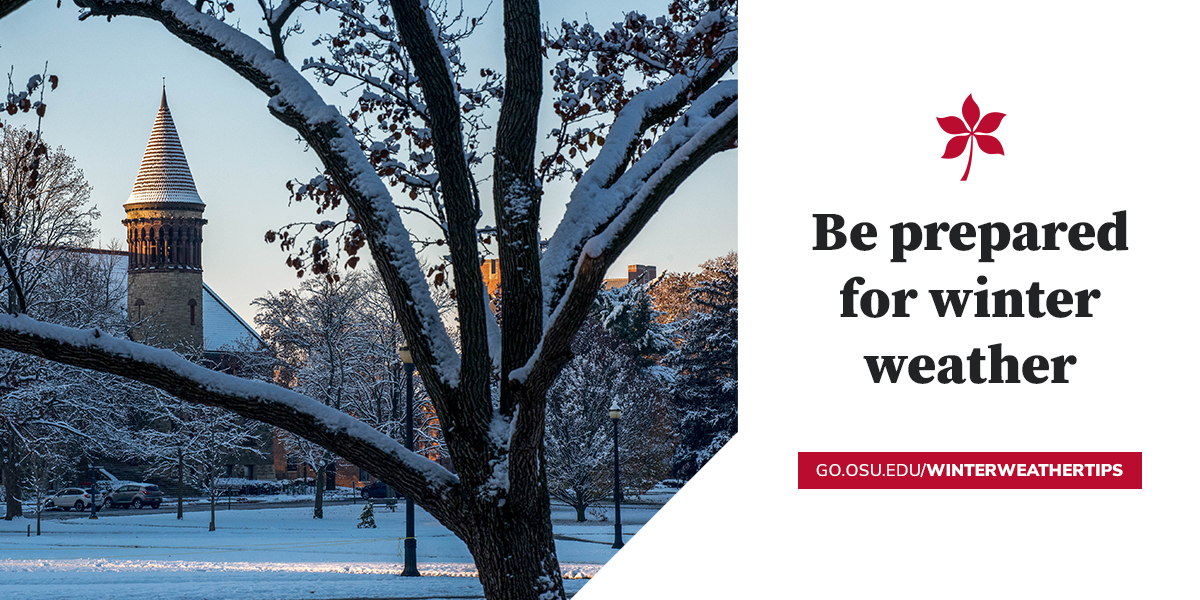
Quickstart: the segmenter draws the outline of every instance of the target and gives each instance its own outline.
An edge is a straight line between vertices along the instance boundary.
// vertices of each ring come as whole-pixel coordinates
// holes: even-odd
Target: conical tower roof
[[[183,202],[203,204],[194,183],[181,143],[168,107],[164,89],[161,103],[147,147],[145,151],[134,187],[128,203],[159,202]]]

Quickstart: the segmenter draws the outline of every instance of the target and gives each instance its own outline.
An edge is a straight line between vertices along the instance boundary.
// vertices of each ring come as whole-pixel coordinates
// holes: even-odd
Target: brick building
[[[605,289],[619,288],[630,283],[648,283],[657,277],[656,267],[652,265],[629,265],[627,278],[621,278],[605,279],[604,284]],[[485,259],[481,266],[481,275],[490,295],[494,295],[501,284],[501,277],[498,259]]]

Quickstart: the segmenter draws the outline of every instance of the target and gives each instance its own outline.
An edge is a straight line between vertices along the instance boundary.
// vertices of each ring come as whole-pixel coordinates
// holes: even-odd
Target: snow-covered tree
[[[23,440],[26,451],[18,466],[26,481],[26,488],[32,490],[37,524],[37,535],[41,536],[41,517],[49,496],[48,492],[51,487],[61,483],[70,475],[76,466],[74,458],[78,449],[79,438],[75,436],[77,432],[65,430],[52,423],[34,425],[28,431],[27,437]]]
[[[210,504],[210,516],[209,531],[216,531],[215,519],[217,499],[224,490],[220,484],[226,465],[234,462],[235,458],[250,456],[261,456],[263,425],[244,418],[225,409],[191,404],[167,397],[158,410],[160,417],[153,427],[141,428],[137,435],[144,456],[149,459],[151,474],[176,477],[181,488],[186,484],[205,492]]]
[[[674,447],[673,419],[666,386],[640,367],[632,350],[595,319],[589,319],[581,328],[572,347],[576,355],[566,366],[547,397],[545,458],[550,492],[555,498],[575,508],[577,521],[584,521],[587,508],[598,500],[613,497],[613,425],[609,416],[609,407],[615,402],[622,407],[623,415],[620,421],[621,468],[623,489],[642,493],[667,476]]]
[[[652,300],[652,307],[656,314],[656,320],[662,324],[670,324],[690,316],[696,310],[689,297],[689,292],[696,283],[697,274],[688,272],[666,272],[651,283],[648,292]]]
[[[362,273],[350,272],[344,277],[315,277],[305,280],[297,290],[286,290],[257,299],[252,303],[260,309],[255,319],[265,340],[286,368],[281,374],[285,385],[339,411],[346,412],[358,397],[372,394],[378,374],[373,372],[370,352],[374,336],[365,325],[361,308],[365,291]],[[286,451],[297,456],[314,470],[316,476],[314,518],[323,518],[323,499],[327,470],[335,468],[336,456],[324,447],[286,431],[282,437]]]
[[[0,439],[7,450],[4,457],[5,484],[10,498],[18,497],[19,469],[26,455],[47,444],[55,445],[58,435],[72,435],[88,440],[81,448],[94,456],[103,448],[117,454],[122,452],[127,440],[121,433],[131,422],[137,406],[122,399],[126,397],[138,398],[137,390],[146,387],[124,378],[45,361],[20,353],[0,350]],[[61,249],[54,253],[52,269],[39,271],[38,285],[26,287],[29,312],[47,321],[118,334],[124,331],[124,294],[118,291],[117,256]],[[19,516],[19,507],[10,502],[6,517]]]
[[[205,371],[170,353],[89,332],[52,326],[23,316],[0,318],[0,346],[147,382],[191,402],[218,406],[293,431],[330,449],[403,491],[464,541],[475,558],[484,592],[491,600],[565,598],[549,517],[549,493],[542,463],[547,392],[571,357],[571,341],[587,316],[607,271],[676,188],[715,153],[737,146],[738,83],[726,77],[738,59],[736,0],[672,0],[658,19],[633,12],[608,29],[572,22],[544,31],[536,0],[505,0],[500,15],[504,28],[503,66],[468,66],[458,42],[477,22],[420,0],[357,1],[289,0],[260,2],[262,23],[242,31],[226,16],[233,4],[174,0],[76,0],[85,18],[135,16],[156,20],[180,40],[215,58],[266,95],[269,113],[296,131],[321,161],[326,172],[295,192],[328,210],[346,202],[346,220],[317,222],[312,228],[343,235],[335,245],[325,236],[303,241],[295,228],[278,233],[291,266],[326,273],[337,258],[332,249],[371,251],[440,422],[455,474],[405,449],[383,433],[317,400],[262,382],[250,382]],[[338,16],[319,55],[294,65],[284,51],[302,8],[318,8]],[[480,271],[480,230],[495,231],[499,269],[504,273],[503,332],[494,326]],[[540,251],[542,185],[555,177],[575,182],[563,219]],[[432,273],[422,268],[402,213],[428,216],[439,231],[429,243],[449,258]],[[557,126],[539,159],[539,112],[544,91],[544,56],[551,59]],[[453,292],[460,350],[448,334],[427,280]],[[360,94],[346,115],[323,100],[302,69],[323,85]],[[478,181],[491,184],[495,224],[482,224]],[[473,132],[494,132],[495,143],[486,147]]]
[[[364,508],[360,516],[360,520],[356,527],[361,529],[366,528],[377,528],[374,515],[373,506],[373,502],[369,501],[365,503]]]
[[[10,126],[0,129],[0,268],[7,309],[13,314],[43,283],[43,279],[71,255],[62,253],[61,249],[87,248],[98,233],[92,222],[100,216],[98,210],[90,204],[91,187],[71,156],[62,148],[53,149],[43,140],[39,131]]]
[[[366,354],[370,364],[369,376],[361,393],[351,396],[346,411],[396,440],[404,439],[406,418],[404,392],[405,376],[399,351],[405,344],[403,334],[377,269],[371,268],[364,273],[362,298],[356,308],[359,312],[358,320],[364,328],[369,340],[369,349]],[[417,372],[413,374],[414,449],[417,453],[433,460],[445,460],[448,455],[437,414],[424,387],[421,374]],[[437,293],[434,298],[444,313],[454,306],[447,293]]]
[[[40,124],[45,109],[40,99],[45,90],[44,74],[31,77],[23,91],[10,90],[5,107],[8,114],[31,110],[37,115],[39,126],[32,130],[0,123],[0,299],[9,313],[27,312],[48,321],[78,326],[107,327],[111,321],[104,316],[115,304],[102,301],[87,316],[71,309],[92,296],[91,284],[111,288],[108,281],[98,280],[111,274],[83,260],[72,250],[88,246],[96,234],[92,221],[99,215],[94,206],[88,206],[91,188],[73,160],[62,148],[53,149],[41,136]],[[19,491],[21,478],[19,468],[23,454],[30,449],[25,430],[43,418],[47,373],[65,371],[62,367],[47,368],[44,363],[16,353],[4,352],[0,354],[0,449],[0,472],[7,498],[5,519],[20,516]],[[51,77],[52,84],[57,85],[57,77]]]
[[[281,366],[274,376],[279,383],[353,416],[393,438],[402,439],[405,420],[402,392],[405,377],[399,353],[405,341],[376,270],[308,278],[294,290],[286,290],[257,299],[254,304],[261,309],[255,320]],[[444,454],[439,422],[418,375],[414,382],[414,447],[424,456],[437,459]],[[285,431],[280,436],[286,451],[297,456],[301,463],[311,466],[318,480],[314,517],[321,518],[323,503],[321,497],[327,471],[334,468],[336,457],[322,446]]]
[[[659,313],[653,309],[653,304],[647,284],[641,283],[601,291],[598,295],[595,310],[595,315],[605,329],[617,336],[637,359],[640,366],[648,367],[654,364],[653,357],[665,354],[675,348],[668,336],[668,330],[658,319]]]
[[[686,479],[695,474],[737,431],[737,341],[738,337],[737,300],[737,253],[705,261],[688,296],[695,307],[690,317],[677,322],[675,332],[679,340],[679,348],[667,355],[664,362],[678,373],[674,385],[675,403],[680,415],[679,429],[680,437],[673,470],[676,476]]]

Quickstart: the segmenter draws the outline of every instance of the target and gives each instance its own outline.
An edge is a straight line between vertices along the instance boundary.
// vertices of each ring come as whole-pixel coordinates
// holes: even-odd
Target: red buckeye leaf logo
[[[966,181],[973,161],[973,152],[976,142],[983,153],[1004,155],[1003,147],[997,138],[988,134],[993,133],[1006,115],[995,112],[986,114],[980,120],[980,109],[969,94],[962,106],[962,119],[953,116],[937,118],[938,124],[945,132],[955,136],[948,141],[942,159],[951,159],[959,157],[970,143],[970,151],[966,169],[960,181]]]

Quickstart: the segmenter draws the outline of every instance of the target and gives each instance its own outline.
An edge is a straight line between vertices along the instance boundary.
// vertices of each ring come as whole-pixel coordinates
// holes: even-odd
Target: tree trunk
[[[524,515],[519,516],[508,510],[492,506],[475,512],[477,517],[488,516],[474,523],[467,542],[477,565],[480,580],[487,600],[531,600],[551,598],[561,599],[565,597],[549,516],[534,518]]]
[[[325,484],[325,476],[327,465],[323,464],[316,470],[316,477],[314,483],[315,493],[313,518],[318,519],[323,519],[323,495]]]
[[[17,457],[17,437],[10,433],[7,437],[7,441],[2,466],[5,492],[7,499],[5,520],[9,521],[22,515],[19,494],[19,472],[16,465]]]
[[[215,531],[215,512],[217,493],[216,495],[215,480],[214,481],[214,486],[212,490],[210,490],[210,518],[209,531]]]
[[[582,522],[586,521],[586,514],[585,516],[586,505],[581,502],[574,505],[577,515],[576,513],[577,522]]]

